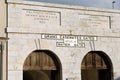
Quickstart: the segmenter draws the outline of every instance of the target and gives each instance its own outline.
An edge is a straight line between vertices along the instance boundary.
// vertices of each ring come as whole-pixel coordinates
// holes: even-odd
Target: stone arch
[[[30,54],[28,56],[24,62],[23,69],[23,80],[28,77],[28,79],[31,74],[32,76],[32,78],[30,79],[35,80],[62,80],[62,66],[60,61],[57,55],[51,51],[47,50],[36,50],[34,51]],[[27,76],[25,78],[25,75],[29,75]],[[35,77],[36,75],[37,79]]]
[[[111,60],[108,55],[101,51],[91,51],[87,53],[84,57],[82,61],[81,68],[81,80],[92,80],[94,77],[94,80],[112,80],[113,78],[113,66]]]

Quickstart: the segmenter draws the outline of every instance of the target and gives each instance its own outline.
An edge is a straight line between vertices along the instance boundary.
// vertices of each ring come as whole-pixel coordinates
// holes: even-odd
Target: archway
[[[28,56],[25,61],[23,67],[23,80],[62,80],[62,72],[61,67],[62,69],[61,64],[59,59],[53,52],[46,50],[37,50],[33,52],[29,55]]]
[[[83,59],[81,66],[81,80],[113,80],[113,69],[112,64],[110,59],[104,52],[100,51],[92,51],[90,52],[86,55],[85,56]]]

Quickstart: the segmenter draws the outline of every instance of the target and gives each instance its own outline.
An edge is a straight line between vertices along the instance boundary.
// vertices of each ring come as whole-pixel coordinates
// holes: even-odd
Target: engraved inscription
[[[104,27],[109,28],[109,17],[108,16],[104,16],[92,15],[86,15],[78,14],[79,20],[80,25],[83,25],[91,27],[103,27],[106,28]]]
[[[93,15],[91,12],[91,14],[87,14],[75,13],[68,13],[64,14],[65,18],[63,19],[62,20],[62,25],[64,26],[79,27],[85,27],[100,28],[109,28],[110,26],[110,17],[109,16],[97,15],[98,14]]]
[[[31,19],[34,23],[45,24],[49,24],[50,25],[51,23],[51,26],[54,22],[54,25],[60,25],[60,13],[58,12],[47,11],[39,10],[27,9],[23,9],[24,16],[28,19]]]

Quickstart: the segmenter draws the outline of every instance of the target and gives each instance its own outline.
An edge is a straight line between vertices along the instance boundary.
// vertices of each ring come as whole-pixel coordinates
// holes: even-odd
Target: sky
[[[120,9],[120,0],[29,0],[30,1],[44,2],[53,3],[63,4],[72,5],[82,6],[89,7],[103,8],[107,8],[112,9],[112,3],[114,1],[116,2],[113,4],[114,5],[114,9]]]

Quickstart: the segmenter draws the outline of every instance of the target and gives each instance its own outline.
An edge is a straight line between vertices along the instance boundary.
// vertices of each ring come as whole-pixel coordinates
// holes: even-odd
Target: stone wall
[[[66,80],[67,78],[71,78],[75,80],[81,80],[81,63],[84,56],[89,52],[94,50],[98,51],[102,51],[106,53],[110,58],[112,62],[113,66],[114,79],[118,78],[120,74],[120,68],[119,70],[120,63],[119,56],[120,48],[119,50],[120,40],[120,26],[119,28],[120,11],[101,9],[82,7],[76,6],[72,6],[53,4],[46,3],[28,2],[23,1],[25,2],[14,1],[8,0],[8,26],[7,30],[9,39],[8,44],[8,80],[23,80],[23,64],[26,58],[32,51],[37,50],[49,50],[55,53],[59,58],[61,62],[62,66],[62,76],[63,80]]]
[[[6,19],[6,7],[5,0],[1,0],[3,1],[0,1],[0,6],[1,4],[0,11],[0,37],[6,37],[5,30],[6,26],[7,28]]]
[[[6,73],[6,42],[4,43],[3,39],[4,40],[4,38],[6,38],[6,33],[5,30],[7,26],[7,20],[6,20],[6,4],[5,4],[5,0],[0,0],[0,46],[2,43],[4,43],[3,45],[4,46],[3,52],[1,51],[2,54],[1,57],[3,58],[1,60],[2,60],[2,64],[1,64],[2,66],[0,68],[2,67],[2,71],[1,70],[2,74],[4,74],[4,75],[0,76],[0,79],[2,79],[2,80],[6,80],[6,74],[8,74]],[[3,37],[5,37],[3,38]],[[1,75],[1,74],[0,75]]]

